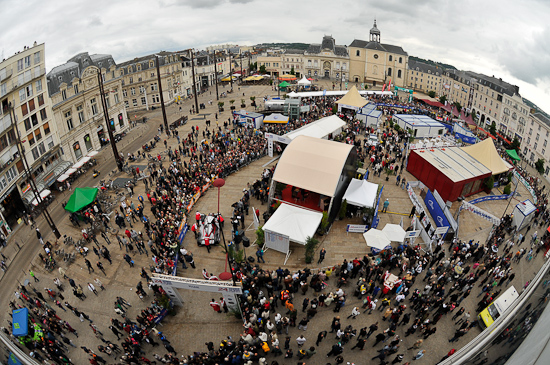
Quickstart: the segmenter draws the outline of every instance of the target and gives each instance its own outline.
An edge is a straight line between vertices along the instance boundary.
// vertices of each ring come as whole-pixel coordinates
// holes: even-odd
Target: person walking
[[[382,212],[387,212],[387,209],[389,205],[389,199],[386,199],[383,204],[383,207]]]
[[[318,264],[322,263],[325,258],[326,253],[326,249],[324,248],[323,247],[319,253],[319,257]]]
[[[31,270],[33,269],[29,270],[30,277],[31,276],[34,280],[35,282],[39,282],[40,280],[36,277],[34,272]]]
[[[356,319],[356,318],[360,313],[359,309],[357,308],[359,307],[354,307],[352,310],[351,314],[347,317],[347,319],[352,318],[352,319]]]
[[[413,360],[417,360],[421,358],[425,355],[426,351],[427,350],[422,350],[418,352],[413,358]]]
[[[106,274],[106,273],[103,265],[99,260],[96,264],[97,267],[102,271],[105,276]]]
[[[257,260],[259,264],[260,260],[262,263],[265,263],[265,261],[263,257],[264,253],[264,252],[260,247],[256,252]]]
[[[212,297],[210,304],[210,305],[214,310],[216,312],[221,314],[222,312],[220,304],[213,298]]]
[[[95,272],[94,268],[92,266],[91,262],[87,259],[85,259],[85,263],[88,269],[90,275],[91,272]]]
[[[94,285],[92,283],[88,282],[87,285],[88,285],[88,289],[94,294],[97,296],[98,294],[97,290],[96,290]]]
[[[414,204],[409,215],[409,218],[412,218],[415,214],[416,210],[416,206]]]
[[[98,285],[103,292],[105,289],[102,283],[99,279],[100,278],[97,278],[93,281],[97,284],[95,285]]]

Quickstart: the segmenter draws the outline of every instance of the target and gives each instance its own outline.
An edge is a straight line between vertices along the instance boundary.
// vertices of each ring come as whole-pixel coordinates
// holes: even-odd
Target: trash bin
[[[244,236],[242,238],[242,243],[244,247],[248,248],[250,245],[250,241],[248,237]]]

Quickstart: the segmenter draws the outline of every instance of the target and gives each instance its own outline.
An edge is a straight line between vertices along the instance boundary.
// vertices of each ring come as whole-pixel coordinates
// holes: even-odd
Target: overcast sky
[[[33,0],[0,0],[0,53],[5,59],[35,41],[46,44],[46,66],[48,71],[80,52],[112,54],[116,62],[123,62],[135,57],[163,50],[172,51],[225,43],[249,45],[265,42],[291,42],[320,43],[324,34],[331,34],[338,44],[349,45],[355,38],[366,40],[375,17],[381,32],[381,42],[402,46],[409,55],[449,63],[463,70],[470,70],[501,78],[520,87],[520,93],[550,113],[550,24],[546,19],[550,13],[550,2],[546,0],[501,1],[445,0],[331,0],[163,0],[159,1],[97,0],[92,1],[68,0],[43,1]]]

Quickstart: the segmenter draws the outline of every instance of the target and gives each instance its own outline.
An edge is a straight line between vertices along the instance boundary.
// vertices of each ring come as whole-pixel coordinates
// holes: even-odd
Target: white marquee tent
[[[270,248],[286,254],[285,264],[291,252],[289,249],[289,241],[293,241],[302,245],[306,244],[307,237],[313,237],[323,217],[322,213],[298,207],[283,203],[268,220],[263,227],[265,238],[265,242],[264,249]]]
[[[391,244],[390,240],[382,231],[372,228],[363,234],[365,240],[368,246],[372,247],[379,250],[383,250],[386,247]]]
[[[378,185],[364,180],[352,179],[343,197],[343,200],[346,200],[348,204],[361,207],[373,208],[376,203],[376,196],[378,189]]]
[[[297,84],[303,86],[307,86],[311,85],[311,81],[307,80],[308,79],[304,76],[301,80],[297,82]]]
[[[405,230],[399,225],[397,224],[386,224],[386,225],[382,230],[383,233],[387,236],[390,241],[395,242],[404,242],[406,234]]]
[[[342,129],[346,124],[346,122],[334,115],[327,117],[323,118],[316,121],[308,124],[284,135],[287,139],[293,140],[299,136],[306,136],[324,139],[327,139],[330,134],[336,135],[340,133]]]

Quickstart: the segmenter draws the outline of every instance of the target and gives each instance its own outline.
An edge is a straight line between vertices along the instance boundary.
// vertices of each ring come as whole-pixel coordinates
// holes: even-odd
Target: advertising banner
[[[435,198],[430,190],[427,190],[426,196],[424,202],[437,227],[450,226],[450,224],[445,215],[442,209],[439,205]]]

